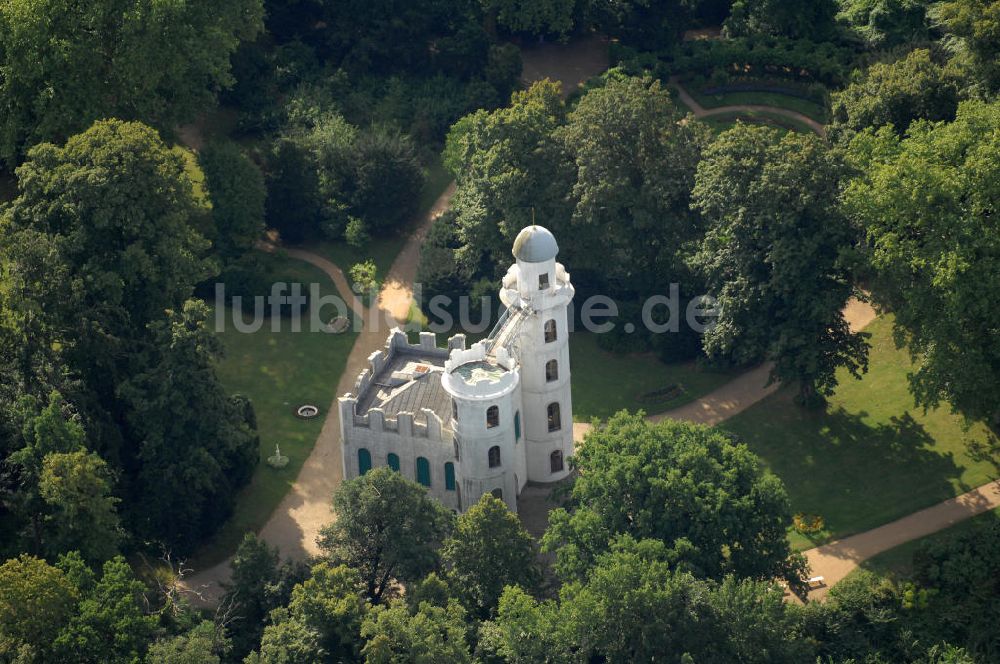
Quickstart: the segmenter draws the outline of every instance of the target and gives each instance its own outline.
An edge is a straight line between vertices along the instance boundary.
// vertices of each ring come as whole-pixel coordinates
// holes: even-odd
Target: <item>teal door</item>
[[[456,489],[454,464],[451,462],[447,462],[444,467],[445,471],[445,476],[446,490],[453,491]]]
[[[387,464],[389,468],[399,473],[400,467],[400,461],[398,455],[390,452],[387,456]]]
[[[359,475],[363,475],[371,469],[372,465],[370,452],[366,448],[361,448],[358,452]]]
[[[418,457],[416,461],[416,474],[418,483],[427,487],[431,487],[431,478],[429,461],[423,457]]]

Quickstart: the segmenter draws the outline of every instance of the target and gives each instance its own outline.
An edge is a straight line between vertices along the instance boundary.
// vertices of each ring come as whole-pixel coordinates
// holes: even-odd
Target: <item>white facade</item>
[[[553,235],[539,225],[522,229],[514,245],[515,260],[504,279],[499,298],[509,308],[491,337],[466,349],[464,334],[450,338],[447,348],[437,348],[432,333],[422,333],[419,345],[410,345],[401,331],[394,329],[384,350],[370,356],[371,367],[360,374],[353,393],[339,398],[345,479],[357,477],[369,468],[387,465],[428,486],[429,491],[449,507],[462,512],[489,492],[501,498],[516,513],[518,497],[526,482],[555,482],[567,476],[573,447],[568,308],[575,292],[567,272],[555,259],[558,249]]]

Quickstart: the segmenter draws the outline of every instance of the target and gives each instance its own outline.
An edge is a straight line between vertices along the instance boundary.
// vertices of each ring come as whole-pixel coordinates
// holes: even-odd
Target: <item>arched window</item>
[[[517,411],[514,418],[515,440],[519,441],[521,437],[521,428],[520,415],[519,411]]]
[[[494,488],[496,489],[492,490],[491,495],[499,500],[503,500],[503,494],[502,489],[498,488]]]
[[[557,334],[556,321],[553,319],[549,319],[544,326],[544,340],[546,344],[557,340]]]
[[[487,419],[487,428],[493,428],[499,426],[499,407],[495,405],[491,406],[487,409],[486,421]]]
[[[431,486],[430,462],[424,457],[417,457],[416,462],[416,470],[417,482],[422,485],[427,487]]]
[[[452,416],[453,420],[458,421],[458,411],[457,402],[453,401],[452,402]]]
[[[548,430],[551,432],[557,431],[561,429],[561,419],[560,406],[558,402],[554,402],[549,404],[547,408]]]
[[[399,456],[393,453],[389,453],[387,456],[387,464],[389,468],[399,473],[400,467],[400,461]]]
[[[557,450],[550,453],[550,472],[555,473],[563,471],[564,467],[562,451]]]
[[[552,382],[558,380],[558,362],[555,358],[547,362],[545,366],[545,374],[547,382]]]
[[[499,467],[501,464],[501,455],[499,446],[492,446],[488,451],[488,462],[490,468]]]
[[[372,465],[371,455],[369,451],[363,447],[358,450],[358,457],[359,475],[363,475],[371,469]]]
[[[539,290],[545,290],[549,288],[549,274],[546,272],[539,275]]]
[[[454,465],[452,462],[446,462],[444,466],[445,476],[445,488],[449,491],[456,491],[456,485]]]

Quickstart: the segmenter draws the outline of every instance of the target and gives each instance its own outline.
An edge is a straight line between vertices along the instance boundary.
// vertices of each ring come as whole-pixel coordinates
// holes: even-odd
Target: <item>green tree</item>
[[[692,200],[710,225],[694,263],[707,280],[709,293],[717,300],[720,316],[704,337],[704,350],[711,356],[725,356],[741,364],[765,358],[773,361],[772,378],[799,384],[799,402],[810,404],[831,393],[837,382],[836,369],[845,367],[854,376],[867,369],[867,346],[863,334],[851,331],[842,311],[852,291],[849,253],[856,241],[852,227],[840,212],[838,198],[843,166],[818,137],[791,133],[784,136],[774,129],[739,125],[723,133],[707,150],[699,166]]]
[[[242,151],[234,142],[215,142],[209,144],[199,155],[199,163],[204,172],[212,204],[213,235],[212,239],[216,253],[227,262],[238,258],[251,249],[263,233],[266,192],[263,176],[260,170]]]
[[[446,164],[458,177],[458,188],[452,203],[461,248],[454,253],[459,266],[471,275],[478,275],[485,269],[490,275],[509,263],[510,247],[519,229],[533,223],[533,209],[538,211],[538,222],[552,227],[551,220],[569,217],[565,199],[569,186],[567,161],[552,132],[564,122],[566,110],[556,83],[542,80],[528,90],[513,93],[510,106],[493,112],[478,111],[455,124],[448,137],[445,155]]]
[[[815,0],[805,3],[794,0],[735,0],[732,6],[731,13],[724,23],[725,31],[731,36],[764,35],[778,35],[798,39],[803,38],[822,41],[831,35],[835,26],[835,19],[838,9],[837,0]]]
[[[573,459],[580,472],[570,494],[574,510],[556,509],[550,515],[549,528],[543,539],[543,549],[557,553],[556,570],[563,579],[583,579],[588,569],[619,535],[663,541],[675,567],[717,579],[729,574],[762,580],[783,577],[795,582],[801,574],[801,565],[789,549],[786,533],[791,517],[787,495],[779,479],[765,471],[759,459],[743,444],[734,444],[723,434],[706,427],[668,420],[651,424],[641,415],[622,411],[588,434]]]
[[[23,554],[19,557],[8,560],[0,566],[0,660],[23,662],[43,662],[51,654],[53,641],[69,620],[75,609],[78,598],[77,590],[62,570],[34,557]]]
[[[955,51],[956,62],[961,68],[969,70],[982,86],[987,93],[1000,90],[1000,0],[952,0],[939,3],[932,7],[932,18],[940,25],[952,39],[950,44]]]
[[[447,569],[446,577],[455,594],[472,615],[485,619],[493,613],[505,586],[518,584],[531,592],[539,582],[540,576],[535,559],[534,540],[525,530],[517,516],[509,511],[504,503],[486,493],[481,499],[458,518],[452,536],[443,543],[441,555]]]
[[[173,637],[159,639],[150,646],[145,659],[147,664],[221,664],[220,653],[225,653],[228,649],[228,644],[224,634],[220,636],[218,627],[210,621],[204,620],[187,632]]]
[[[811,647],[795,636],[795,617],[777,589],[769,583],[727,577],[721,582],[697,579],[691,574],[674,570],[665,544],[650,540],[638,542],[627,537],[618,542],[614,551],[601,555],[584,580],[564,584],[557,600],[536,601],[518,587],[509,587],[502,597],[497,620],[483,625],[479,649],[511,663],[604,661],[613,662],[661,661],[717,664],[784,663],[811,661]]]
[[[49,552],[46,548],[46,532],[44,526],[49,507],[41,494],[40,485],[46,458],[53,454],[75,452],[83,449],[86,441],[86,434],[77,417],[68,406],[60,393],[52,391],[44,408],[40,408],[36,398],[24,395],[17,404],[15,418],[21,427],[19,446],[6,460],[18,473],[18,485],[7,502],[27,525],[27,535],[30,549],[38,554]]]
[[[473,662],[467,637],[466,613],[458,601],[452,600],[442,607],[423,602],[413,614],[403,600],[395,600],[389,605],[376,606],[365,618],[360,632],[367,641],[362,652],[368,664],[405,664],[409,663],[446,664],[469,664]]]
[[[213,102],[216,89],[231,85],[230,58],[240,40],[253,38],[262,27],[263,6],[261,0],[222,0],[209,6],[198,3],[145,3],[132,0],[104,0],[82,4],[60,0],[12,0],[0,6],[0,47],[4,73],[0,80],[0,156],[11,162],[28,146],[44,141],[62,141],[101,118],[116,117],[141,120],[166,128],[191,118]]]
[[[235,655],[239,657],[247,654],[259,644],[269,612],[275,607],[271,600],[269,588],[277,579],[279,562],[278,551],[252,533],[246,533],[230,564],[232,578],[227,586],[224,601],[234,607],[234,614],[239,618],[232,623],[231,632]]]
[[[55,640],[53,646],[57,661],[71,661],[83,664],[126,664],[141,660],[152,637],[157,621],[155,617],[144,613],[144,586],[135,576],[125,560],[119,556],[104,563],[101,577],[88,592],[83,593],[76,613]]]
[[[413,582],[427,574],[437,563],[437,546],[451,532],[452,514],[437,501],[429,496],[424,488],[388,468],[377,468],[360,477],[344,482],[334,496],[333,506],[336,520],[321,531],[320,547],[334,563],[346,565],[360,574],[366,596],[374,603],[380,603],[394,581]]]
[[[571,220],[560,237],[577,266],[599,273],[602,287],[617,295],[626,292],[648,296],[667,283],[682,283],[687,291],[693,280],[682,259],[691,247],[686,246],[700,234],[698,220],[690,208],[690,194],[703,145],[708,142],[708,129],[700,123],[683,122],[667,90],[654,81],[632,77],[609,77],[605,85],[587,92],[554,135],[572,164],[573,182],[569,195],[573,207]]]
[[[45,456],[39,485],[40,496],[49,508],[46,549],[51,553],[61,553],[77,548],[85,559],[102,562],[117,553],[121,534],[116,508],[119,499],[112,495],[107,465],[96,453],[77,450],[69,453],[50,453]]]
[[[958,105],[958,83],[955,77],[933,61],[929,50],[918,49],[911,52],[904,58],[891,63],[875,63],[866,71],[861,79],[832,95],[833,133],[838,134],[851,133],[890,124],[902,135],[915,119],[940,120],[952,120]]]
[[[846,22],[872,47],[884,48],[897,46],[901,44],[925,41],[930,37],[930,23],[927,16],[927,10],[931,0],[840,0],[840,12],[837,17]]]
[[[266,208],[267,224],[280,232],[282,239],[290,243],[299,243],[319,233],[320,205],[319,182],[306,150],[292,140],[282,139],[275,146],[268,164],[268,174]]]
[[[122,436],[115,423],[121,413],[114,390],[131,371],[130,363],[151,322],[162,319],[165,309],[179,308],[197,283],[211,275],[211,265],[200,256],[208,244],[190,225],[198,206],[181,157],[167,148],[154,131],[144,125],[114,120],[99,122],[61,147],[45,143],[32,149],[27,162],[17,170],[19,195],[4,211],[5,234],[0,251],[7,275],[2,302],[9,328],[21,330],[12,342],[19,347],[54,356],[82,383],[87,395],[73,401],[91,404],[81,413],[95,423],[90,432],[97,448],[114,467]],[[25,357],[20,365],[27,371],[36,361]]]
[[[877,280],[872,289],[877,302],[894,313],[898,343],[907,345],[918,364],[909,381],[918,402],[928,407],[947,402],[971,418],[984,420],[997,429],[1000,425],[996,387],[1000,379],[1000,351],[990,330],[1000,329],[1000,318],[993,304],[1000,281],[1000,238],[995,231],[995,202],[1000,194],[1000,105],[969,102],[961,104],[954,122],[945,124],[915,123],[903,139],[885,130],[857,135],[851,146],[851,159],[861,174],[848,185],[844,197],[848,213],[867,234],[868,256]]]
[[[222,350],[219,339],[209,327],[210,314],[207,304],[190,299],[179,312],[167,311],[167,319],[150,325],[154,346],[134,375],[118,388],[129,409],[128,422],[139,448],[133,523],[137,534],[153,539],[160,538],[181,553],[191,550],[230,514],[236,490],[248,480],[259,459],[259,437],[251,425],[254,417],[243,408],[240,399],[231,399],[224,391],[214,371]]]
[[[377,128],[359,133],[348,155],[349,176],[345,185],[345,195],[354,216],[363,218],[373,232],[383,232],[400,227],[404,223],[410,221],[416,212],[423,184],[423,172],[414,147],[408,136]]]
[[[321,562],[312,568],[310,577],[294,587],[287,608],[278,608],[271,612],[270,621],[263,634],[260,651],[247,658],[247,662],[278,663],[324,661],[357,661],[361,646],[360,629],[368,607],[359,589],[359,579],[356,573],[344,565],[334,566]]]
[[[496,21],[499,25],[511,32],[525,32],[533,34],[553,34],[566,35],[573,29],[575,21],[575,10],[577,3],[573,0],[481,0],[483,7]]]

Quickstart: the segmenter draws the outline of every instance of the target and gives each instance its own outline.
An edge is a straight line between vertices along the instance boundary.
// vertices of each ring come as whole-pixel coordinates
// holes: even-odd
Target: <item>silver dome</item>
[[[512,253],[517,260],[532,263],[544,262],[555,258],[558,253],[558,246],[552,233],[542,226],[532,225],[521,230],[514,241]]]

